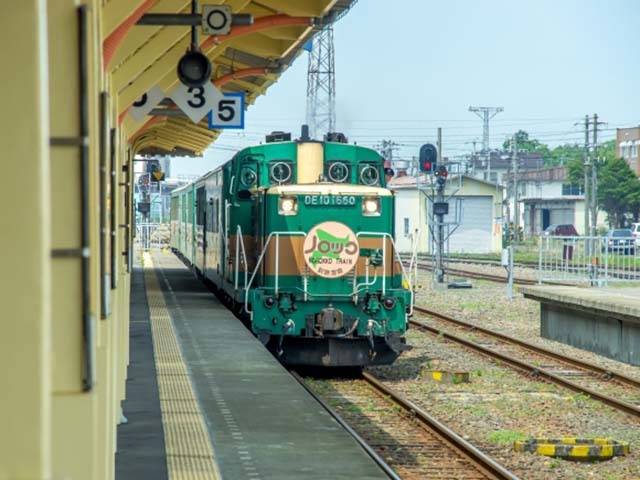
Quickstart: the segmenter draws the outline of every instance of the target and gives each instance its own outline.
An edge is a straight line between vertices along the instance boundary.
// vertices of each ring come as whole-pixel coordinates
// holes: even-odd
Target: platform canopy
[[[102,15],[104,69],[110,73],[110,90],[117,98],[119,121],[136,153],[151,154],[199,155],[216,139],[220,130],[209,130],[206,117],[197,124],[182,114],[170,100],[165,99],[146,117],[137,122],[129,113],[130,106],[156,85],[168,95],[178,84],[177,63],[189,48],[191,40],[191,26],[153,26],[141,24],[144,14],[191,13],[192,2],[188,0],[109,0],[104,3]],[[198,27],[198,42],[200,49],[212,61],[212,83],[223,92],[244,92],[249,106],[274,83],[293,61],[316,31],[335,21],[348,11],[356,0],[224,0],[220,1],[199,2],[199,9],[208,4],[229,5],[234,14],[249,14],[253,16],[253,24],[234,26],[228,35],[205,36]]]

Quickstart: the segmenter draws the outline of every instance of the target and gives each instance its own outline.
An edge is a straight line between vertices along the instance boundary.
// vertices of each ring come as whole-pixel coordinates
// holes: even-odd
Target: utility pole
[[[394,156],[394,152],[398,150],[399,146],[395,141],[391,140],[382,140],[380,144],[375,145],[374,148],[378,150],[383,158],[388,161],[395,169],[393,157]]]
[[[589,193],[590,189],[589,174],[589,166],[590,168],[589,159],[589,116],[585,115],[584,125],[585,131],[585,140],[584,163],[583,167],[584,173],[584,235],[589,236],[591,232],[589,227],[590,219],[590,198]]]
[[[597,144],[598,126],[603,124],[606,122],[598,122],[598,114],[593,114],[593,156],[591,164],[591,169],[592,173],[591,178],[592,183],[591,186],[591,236],[597,236],[597,215],[598,211],[597,206],[597,168],[599,160],[598,155],[598,142]]]
[[[517,137],[514,133],[512,140],[512,150],[513,174],[514,210],[513,208],[514,216],[514,241],[519,241],[519,216],[518,193],[518,182],[517,178],[518,174],[518,162],[517,141]]]
[[[437,216],[438,221],[437,230],[436,268],[437,283],[444,283],[444,276],[445,272],[444,261],[444,215],[439,213]],[[437,140],[436,144],[437,148],[437,169],[442,165],[442,131],[441,127],[437,127]],[[437,202],[444,202],[444,182],[439,182],[437,190]]]
[[[488,151],[490,147],[489,142],[489,121],[499,113],[505,109],[502,107],[476,107],[470,106],[469,111],[474,113],[483,120],[483,150]]]

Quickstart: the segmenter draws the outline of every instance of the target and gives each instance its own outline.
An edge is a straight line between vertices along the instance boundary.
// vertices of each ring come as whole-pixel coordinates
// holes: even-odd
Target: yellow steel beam
[[[197,144],[207,144],[211,142],[214,136],[210,134],[206,135],[195,131],[186,126],[185,126],[178,130],[169,126],[162,128],[156,129],[156,131],[162,131],[167,137],[167,139],[176,140],[181,140]]]
[[[153,26],[136,26],[130,30],[116,51],[110,63],[110,70],[112,71],[128,57],[134,53],[162,29],[167,27]],[[190,11],[190,0],[159,0],[149,11],[149,13],[173,13]]]
[[[243,88],[245,92],[249,92],[252,94],[260,94],[264,92],[263,86],[260,86],[254,83],[249,82],[241,79],[235,79],[230,82]],[[223,88],[221,89],[224,91],[227,89]]]
[[[297,0],[270,0],[267,2],[261,2],[262,5],[271,9],[276,13],[285,13],[291,16],[310,16],[319,17],[323,16],[330,11],[333,6],[337,3],[337,0],[333,0],[329,1],[325,0],[307,0],[303,1]]]
[[[177,63],[188,47],[190,42],[189,38],[183,38],[167,50],[163,57],[159,59],[141,74],[136,79],[132,84],[126,85],[119,91],[119,106],[127,108],[138,98],[154,86],[158,85],[161,88],[168,94],[171,92],[166,89],[169,85],[160,81],[170,72],[177,79],[177,75],[175,71]]]
[[[280,40],[285,40],[289,42],[296,41],[300,38],[301,33],[305,30],[298,26],[289,26],[270,30],[264,33],[266,35],[273,39]]]
[[[127,58],[119,67],[113,70],[112,79],[115,91],[120,91],[132,82],[146,69],[157,60],[161,58],[170,48],[183,39],[186,38],[190,31],[189,27],[179,27],[171,26],[162,29],[151,39],[132,55]]]
[[[125,20],[143,3],[143,0],[137,0],[133,1],[129,0],[111,0],[102,7],[101,17],[102,23],[102,32],[103,38],[107,37]]]
[[[269,34],[254,33],[242,39],[241,46],[242,50],[248,53],[265,58],[280,58],[289,47],[292,42],[289,41],[273,39]],[[265,64],[269,62],[266,59]]]

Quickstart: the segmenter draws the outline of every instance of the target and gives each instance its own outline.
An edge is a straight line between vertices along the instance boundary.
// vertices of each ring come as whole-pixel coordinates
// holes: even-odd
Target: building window
[[[410,219],[406,217],[404,219],[404,236],[407,237],[409,236],[410,224]]]
[[[578,185],[567,184],[563,184],[562,187],[562,194],[563,196],[568,195],[566,196],[573,195],[580,195],[584,194],[582,186]]]

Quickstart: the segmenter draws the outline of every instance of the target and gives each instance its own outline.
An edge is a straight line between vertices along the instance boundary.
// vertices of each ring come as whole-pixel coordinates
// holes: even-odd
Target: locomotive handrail
[[[301,236],[306,237],[307,233],[300,231],[276,231],[269,234],[248,283],[245,282],[245,303],[244,308],[247,313],[252,313],[253,310],[248,310],[248,299],[250,288],[261,265],[270,242],[274,235],[277,239],[275,264],[276,262],[276,268],[275,277],[276,277],[274,289],[277,295],[278,289],[279,265],[279,239],[281,235],[286,236]],[[410,293],[410,308],[409,315],[413,314],[414,292],[410,280],[405,270],[394,241],[393,237],[387,232],[370,232],[365,231],[356,233],[356,237],[365,236],[376,236],[390,239],[397,260],[401,268],[403,278],[406,282]],[[354,291],[350,294],[311,294],[314,296],[353,296],[358,294],[360,285],[354,285]],[[386,274],[386,242],[383,242],[383,272]],[[382,280],[383,286],[382,291],[384,296],[386,293],[386,275],[383,274]],[[304,290],[305,295],[309,292]]]
[[[248,270],[247,272],[248,266],[241,226],[237,224],[236,243],[236,247],[235,270],[235,290],[239,289],[238,288],[239,264],[239,251],[241,246],[241,251],[245,267],[244,272],[244,287],[245,289],[247,284]],[[240,239],[238,242],[238,238]]]
[[[414,292],[409,278],[405,270],[393,237],[389,232],[372,232],[362,231],[356,233],[356,237],[365,236],[376,236],[384,238],[389,238],[391,242],[393,251],[401,268],[403,278],[406,282],[409,290],[411,299],[410,304],[410,310],[409,315],[413,314]],[[383,242],[382,251],[383,249],[383,260],[382,293],[383,297],[386,293],[386,242]]]
[[[245,304],[244,308],[247,313],[252,313],[253,310],[248,310],[248,297],[251,285],[260,267],[268,246],[273,236],[277,236],[278,240],[276,251],[278,254],[279,235],[290,236],[302,236],[306,237],[307,233],[299,231],[276,231],[269,234],[262,250],[250,279],[245,288]],[[277,282],[279,270],[278,259],[276,254],[276,293],[278,287]]]

